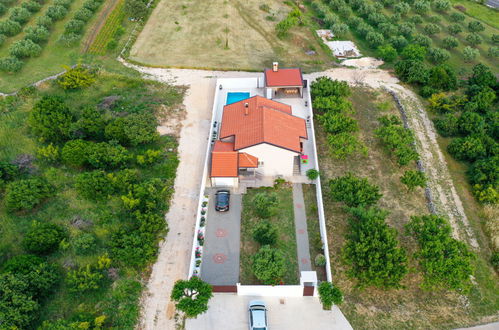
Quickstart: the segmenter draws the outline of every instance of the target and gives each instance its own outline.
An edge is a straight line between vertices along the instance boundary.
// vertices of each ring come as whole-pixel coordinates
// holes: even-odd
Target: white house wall
[[[216,187],[237,187],[238,180],[237,178],[227,177],[216,177],[212,178],[212,185]]]
[[[293,174],[294,157],[299,154],[279,147],[264,143],[258,145],[253,146],[239,150],[241,152],[246,152],[251,155],[257,157],[259,162],[263,162],[263,166],[259,165],[257,171],[265,176],[274,176],[278,175],[287,176],[292,176]]]

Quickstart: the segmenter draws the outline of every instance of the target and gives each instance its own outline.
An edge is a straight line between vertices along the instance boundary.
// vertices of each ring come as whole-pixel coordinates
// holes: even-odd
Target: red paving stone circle
[[[310,261],[306,258],[301,258],[301,263],[304,264],[308,264],[309,262]]]
[[[301,203],[297,203],[295,204],[297,208],[302,208],[303,207]]]
[[[213,261],[218,264],[222,264],[223,263],[227,260],[227,256],[224,254],[218,253],[220,254],[215,254],[213,257]]]
[[[298,232],[300,234],[304,234],[305,232],[305,230],[303,229],[299,229]]]
[[[219,227],[216,231],[215,235],[218,237],[223,237],[227,236],[227,230],[220,228]]]

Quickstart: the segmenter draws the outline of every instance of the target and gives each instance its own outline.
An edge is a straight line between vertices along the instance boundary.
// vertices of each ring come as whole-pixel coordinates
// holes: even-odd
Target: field
[[[276,193],[278,197],[279,203],[277,214],[269,220],[278,227],[278,240],[276,246],[284,254],[286,262],[286,271],[282,280],[284,284],[293,285],[299,283],[298,274],[298,267],[296,237],[294,221],[292,189],[289,185],[285,185],[276,189],[270,188],[249,189],[247,194],[243,195],[243,204],[241,224],[240,277],[240,283],[248,285],[261,284],[258,279],[254,276],[251,269],[252,257],[258,250],[259,244],[253,240],[252,231],[256,223],[261,220],[256,216],[252,206],[252,199],[256,194],[261,192]]]
[[[329,179],[350,172],[362,177],[367,177],[371,183],[378,185],[383,196],[378,203],[380,207],[390,212],[386,220],[388,224],[396,229],[402,246],[406,248],[410,257],[417,250],[414,240],[406,235],[403,227],[409,220],[410,216],[428,213],[423,191],[420,187],[411,193],[400,181],[400,175],[412,166],[399,167],[374,135],[374,129],[378,127],[377,117],[388,114],[399,115],[391,96],[384,92],[354,87],[351,99],[356,112],[354,116],[359,122],[361,140],[368,146],[368,156],[352,156],[345,160],[333,159],[330,155],[321,126],[317,123],[317,141],[323,186],[327,226],[332,266],[333,282],[341,288],[345,295],[345,301],[340,307],[354,329],[440,329],[489,322],[497,320],[498,303],[497,298],[499,290],[494,272],[487,262],[488,253],[477,252],[475,278],[476,284],[468,296],[446,291],[428,291],[420,288],[422,277],[417,271],[418,265],[413,256],[409,258],[409,273],[402,282],[403,288],[387,290],[369,288],[359,289],[355,287],[355,282],[346,275],[347,268],[342,259],[342,248],[345,242],[348,215],[344,211],[342,204],[334,202],[327,196],[329,191],[327,183]],[[480,246],[487,247],[487,240],[480,227],[479,220],[474,218],[474,230],[478,232]],[[379,107],[379,103],[390,106]]]
[[[96,107],[107,96],[118,98],[110,109],[118,105],[122,116],[128,112],[141,113],[156,110],[159,116],[163,111],[177,108],[183,97],[183,89],[130,77],[101,71],[96,83],[89,88],[73,91],[65,91],[52,82],[43,84],[40,88],[18,97],[10,97],[2,100],[0,111],[0,163],[14,161],[20,154],[33,156],[31,174],[25,173],[22,178],[41,177],[53,187],[53,194],[32,210],[16,212],[7,211],[4,186],[0,185],[0,275],[4,272],[3,263],[13,257],[27,253],[21,242],[34,221],[60,225],[67,231],[67,238],[61,243],[57,251],[42,257],[56,267],[58,273],[61,278],[54,291],[41,301],[38,312],[33,312],[30,328],[35,328],[45,320],[63,319],[67,322],[76,322],[73,328],[87,321],[92,323],[96,317],[104,316],[104,326],[125,329],[133,328],[138,318],[138,299],[142,290],[143,279],[147,277],[147,271],[154,258],[143,263],[132,265],[129,258],[123,263],[112,251],[111,238],[117,231],[130,226],[129,211],[124,209],[119,196],[93,200],[82,196],[75,186],[78,176],[85,171],[58,162],[52,163],[42,160],[35,151],[41,146],[38,140],[27,127],[27,119],[35,102],[45,95],[56,95],[64,99],[73,115],[80,116],[83,108]],[[154,142],[126,148],[135,157],[150,149],[158,149],[165,153],[159,161],[147,167],[140,166],[132,160],[127,167],[138,171],[141,182],[157,178],[163,182],[167,193],[162,201],[167,209],[178,161],[176,155],[176,139],[170,136],[163,136]],[[103,256],[111,256],[111,268],[107,269],[97,288],[83,293],[72,292],[68,283],[68,274],[82,266],[95,264]],[[93,237],[93,241],[84,250],[77,247],[76,240],[83,235]],[[156,232],[151,246],[154,252],[157,248],[157,237],[160,233]],[[159,219],[163,220],[164,208],[160,212]],[[113,109],[105,115],[113,117]],[[147,261],[146,256],[141,254],[140,258]],[[163,222],[161,231],[165,230]]]
[[[478,3],[472,0],[451,0],[454,6],[459,5],[466,7],[466,14],[477,19],[482,21],[498,29],[499,29],[499,25],[498,18],[499,11],[497,9],[493,9],[486,6]]]
[[[275,25],[293,9],[280,1],[274,0],[263,2],[255,0],[244,1],[238,0],[233,1],[217,0],[204,2],[184,0],[180,1],[163,1],[158,4],[130,52],[129,59],[149,66],[220,69],[227,70],[260,70],[271,65],[273,61],[280,61],[283,66],[298,66],[308,71],[323,68],[329,65],[332,60],[328,51],[323,49],[307,25],[292,28],[288,37],[283,40],[276,38]],[[259,5],[268,5],[270,9],[266,11],[259,9]],[[305,51],[315,51],[316,55],[306,55]],[[265,19],[269,15],[271,20]]]
[[[118,2],[112,11],[107,18],[104,24],[98,33],[92,41],[87,51],[92,54],[105,54],[107,49],[112,48],[108,46],[115,35],[118,29],[121,25],[125,15],[124,9],[125,1],[118,1]]]

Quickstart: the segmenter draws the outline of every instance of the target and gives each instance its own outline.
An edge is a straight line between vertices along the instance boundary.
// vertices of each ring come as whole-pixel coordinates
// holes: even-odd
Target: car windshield
[[[265,329],[266,325],[266,323],[265,310],[257,309],[253,309],[252,311],[253,325],[255,330],[260,329]]]
[[[224,204],[222,205],[228,204],[229,196],[227,193],[219,193],[217,196],[217,200],[219,204]]]

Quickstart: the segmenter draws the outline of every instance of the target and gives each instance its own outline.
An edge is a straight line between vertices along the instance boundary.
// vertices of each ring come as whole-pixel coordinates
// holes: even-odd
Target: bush
[[[81,8],[75,12],[74,18],[77,20],[84,21],[82,22],[87,22],[92,18],[93,14],[93,12],[86,8]]]
[[[467,173],[470,183],[474,185],[480,184],[481,185],[486,185],[490,184],[494,186],[499,186],[499,156],[494,156],[488,158],[477,160],[479,161],[474,162],[468,170]]]
[[[346,99],[342,97],[332,96],[319,96],[314,99],[312,103],[313,107],[315,113],[323,113],[328,112],[341,113],[345,113],[352,112],[352,106],[351,102]]]
[[[422,34],[417,34],[413,36],[412,42],[415,44],[426,48],[430,47],[432,43],[432,39]]]
[[[27,329],[36,317],[36,313],[39,309],[39,305],[28,292],[29,283],[24,279],[9,273],[0,274],[0,306],[2,306],[2,326],[6,329]]]
[[[453,136],[457,135],[459,131],[458,128],[458,117],[453,114],[445,114],[443,117],[435,119],[435,126],[439,134],[445,137]]]
[[[105,135],[107,139],[120,141],[119,142],[124,145],[129,145],[136,146],[140,144],[145,144],[155,142],[159,137],[157,130],[158,121],[154,115],[149,113],[143,113],[141,114],[131,114],[123,118],[118,118],[110,122],[105,129]]]
[[[468,25],[468,29],[469,31],[474,33],[484,31],[485,29],[484,25],[481,22],[477,21],[470,21]]]
[[[42,7],[42,5],[36,1],[30,0],[31,1],[23,2],[21,6],[29,11],[29,12],[34,13],[38,12]]]
[[[415,12],[422,15],[427,13],[430,12],[431,9],[430,2],[423,0],[416,0],[414,3],[413,7]]]
[[[421,24],[423,21],[422,17],[420,15],[416,14],[415,15],[411,15],[413,16],[409,18],[409,21],[415,24]]]
[[[398,13],[404,16],[409,13],[410,9],[411,8],[409,4],[405,2],[397,2],[393,7],[394,12]]]
[[[84,255],[94,251],[96,247],[96,236],[90,233],[82,233],[78,235],[71,242],[75,253],[78,255]]]
[[[365,38],[369,45],[374,48],[384,43],[384,38],[382,34],[377,32],[368,32]]]
[[[434,35],[435,34],[440,33],[440,27],[436,24],[431,23],[426,25],[425,25],[423,29],[426,34],[430,36]]]
[[[434,3],[435,8],[437,11],[444,12],[449,10],[451,6],[451,5],[450,1],[446,0],[436,0]]]
[[[354,153],[360,153],[367,156],[367,147],[355,136],[350,133],[346,132],[333,135],[329,135],[327,138],[328,145],[331,153],[334,158],[339,159],[346,159],[350,155]]]
[[[318,267],[323,267],[325,266],[327,262],[326,257],[322,254],[317,254],[315,258],[315,265]]]
[[[255,213],[257,214],[257,216],[263,219],[269,218],[273,216],[277,213],[277,209],[279,202],[276,193],[258,193],[253,197],[252,201]]]
[[[433,67],[429,70],[429,75],[428,84],[435,89],[447,91],[457,89],[457,78],[456,74],[454,70],[451,66],[443,64],[445,65],[440,65]]]
[[[52,223],[48,223],[34,222],[29,230],[25,235],[22,243],[24,248],[29,252],[41,255],[49,254],[57,250],[61,241],[67,238],[67,234],[64,228],[58,225]]]
[[[141,155],[137,155],[137,163],[142,166],[146,165],[150,165],[155,163],[162,159],[164,155],[163,151],[159,150],[157,150],[147,149],[145,153]]]
[[[111,242],[110,242],[113,258],[130,267],[142,267],[154,260],[157,252],[157,243],[152,234],[121,230],[111,236]]]
[[[368,179],[357,177],[350,173],[349,173],[344,176],[335,178],[329,181],[330,195],[333,200],[339,202],[343,202],[348,206],[352,207],[357,206],[368,206],[376,203],[383,195],[379,192],[379,187],[369,183]]]
[[[397,58],[397,52],[395,48],[391,45],[389,44],[384,44],[386,45],[379,46],[377,50],[378,57],[382,59],[387,62],[391,62]]]
[[[348,33],[349,29],[348,25],[343,23],[335,23],[331,28],[331,29],[335,36],[343,36]]]
[[[82,140],[78,139],[76,140],[72,140],[67,142],[62,149],[61,153],[61,157],[64,163],[71,166],[77,167],[81,167],[87,164],[88,155],[89,151],[89,142]]]
[[[495,46],[491,46],[488,51],[487,56],[492,57],[499,57],[499,47]]]
[[[11,37],[16,35],[21,32],[21,25],[17,22],[9,19],[0,22],[0,34],[7,35],[5,36]]]
[[[61,6],[67,9],[71,6],[73,0],[54,0],[53,4]]]
[[[69,138],[70,128],[73,118],[69,110],[60,97],[56,96],[43,96],[33,107],[28,119],[28,123],[32,131],[43,140],[46,141],[59,142]]]
[[[433,48],[433,47],[428,50],[428,57],[432,63],[437,64],[439,64],[449,60],[450,56],[449,52],[443,49],[439,48]]]
[[[85,267],[81,267],[77,270],[69,271],[67,276],[66,281],[69,291],[73,293],[82,294],[91,291],[97,290],[100,286],[102,280],[104,276],[100,272],[89,265]]]
[[[413,23],[407,22],[399,25],[399,31],[404,37],[409,38],[411,37],[415,30],[415,27]]]
[[[459,43],[457,38],[450,36],[443,39],[443,44],[444,48],[448,49],[452,49],[458,47]]]
[[[65,33],[70,33],[81,34],[85,25],[85,22],[81,20],[75,19],[70,19],[65,25]]]
[[[77,176],[75,186],[80,195],[88,199],[93,200],[97,200],[106,198],[113,193],[114,190],[111,184],[111,179],[107,173],[101,170],[95,171],[82,173]]]
[[[452,22],[460,22],[464,21],[466,16],[462,13],[458,12],[453,12],[449,17]]]
[[[450,34],[455,35],[456,35],[462,32],[463,30],[461,26],[462,25],[456,24],[452,24],[448,26],[448,30]]]
[[[87,151],[88,152],[86,161],[89,166],[98,169],[107,169],[120,168],[124,166],[129,161],[130,157],[128,151],[123,147],[121,145],[102,142],[103,143],[89,143]],[[64,154],[64,148],[63,151]]]
[[[306,171],[306,175],[308,178],[308,179],[312,181],[317,179],[320,175],[319,171],[318,171],[315,169],[310,169]]]
[[[24,63],[22,61],[15,57],[8,57],[4,58],[0,58],[0,71],[6,72],[9,73],[13,73],[17,72],[21,70]]]
[[[37,158],[38,158],[48,163],[54,163],[58,161],[60,157],[60,151],[58,146],[54,146],[51,142],[49,145],[40,147],[37,150]]]
[[[146,16],[148,12],[147,3],[146,1],[140,0],[126,0],[125,3],[125,9],[128,14],[131,17],[135,19],[140,19]]]
[[[82,37],[82,35],[81,34],[71,33],[63,33],[58,40],[58,41],[67,47],[73,46],[79,43],[79,42]]]
[[[286,266],[284,257],[281,251],[272,247],[265,245],[253,256],[252,261],[252,269],[255,277],[261,281],[266,285],[275,285],[279,283],[286,270]]]
[[[358,124],[356,120],[345,115],[341,113],[327,112],[326,113],[318,116],[318,120],[323,127],[326,132],[330,134],[335,134],[347,132],[353,132],[358,131]]]
[[[360,207],[350,209],[350,212],[353,217],[349,219],[349,226],[347,236],[347,240],[343,248],[343,254],[346,262],[350,267],[346,275],[357,279],[357,286],[361,288],[371,286],[382,288],[401,288],[400,282],[408,272],[406,250],[400,247],[397,238],[397,231],[389,226],[384,222],[388,212],[377,208],[364,208]]]
[[[346,97],[350,96],[351,92],[347,82],[342,81],[334,80],[328,77],[318,77],[311,85],[311,90],[312,98],[314,99],[321,96],[324,97],[332,96],[341,97]]]
[[[408,60],[423,61],[425,57],[427,52],[426,48],[417,44],[408,44],[403,50],[401,54],[403,58]]]
[[[62,6],[58,5],[52,5],[54,6],[50,6],[47,8],[46,15],[52,19],[53,21],[57,21],[62,19],[66,16],[68,12],[67,9]]]
[[[261,245],[273,245],[277,242],[278,234],[277,226],[276,228],[270,221],[259,221],[255,226],[252,233],[253,239]]]
[[[407,39],[403,36],[399,35],[401,36],[395,36],[390,38],[389,41],[389,42],[395,49],[400,50],[401,50],[408,45],[408,43]]]
[[[73,131],[72,134],[76,136],[80,136],[97,140],[101,140],[104,136],[104,130],[106,125],[106,121],[99,111],[94,107],[90,106],[83,109],[79,118],[73,127]]]
[[[466,111],[462,113],[458,121],[458,126],[460,133],[465,135],[480,134],[484,133],[486,125],[483,117],[475,112]]]
[[[10,46],[9,50],[9,54],[14,57],[20,58],[36,57],[40,55],[42,50],[40,46],[29,39],[20,40],[15,42]]]
[[[283,38],[287,36],[289,29],[299,24],[299,19],[296,17],[289,15],[287,17],[276,24],[275,28],[277,35],[279,38]]]
[[[42,15],[44,16],[39,16],[36,20],[36,25],[46,27],[44,28],[48,29],[52,26],[53,22],[52,18],[46,15]]]
[[[463,58],[465,62],[470,62],[474,60],[479,54],[479,50],[474,48],[467,46],[463,49]]]
[[[418,171],[414,170],[407,170],[400,179],[403,184],[405,184],[410,191],[414,190],[414,188],[419,187],[424,188],[426,185],[426,178],[423,172]]]
[[[472,286],[470,278],[473,272],[472,260],[473,256],[465,244],[453,238],[451,234],[451,227],[447,223],[445,219],[436,215],[425,215],[421,216],[413,216],[410,221],[406,226],[408,234],[414,237],[418,243],[420,250],[416,255],[423,272],[424,277],[423,288],[430,290],[437,289],[448,289],[466,293]]]
[[[322,281],[318,287],[318,291],[321,302],[324,310],[330,310],[333,304],[337,305],[343,303],[343,295],[339,288],[335,286],[331,283],[326,281]]]
[[[39,178],[31,178],[22,180],[14,181],[8,184],[6,190],[4,199],[6,208],[10,211],[28,211],[40,204],[45,199],[51,195],[52,189],[46,182]]]
[[[50,35],[50,32],[43,26],[30,26],[25,30],[26,34],[25,38],[30,40],[36,43],[41,43],[39,42],[47,41]]]
[[[66,72],[57,79],[58,85],[64,89],[79,89],[88,87],[94,83],[96,78],[96,75],[94,71],[82,65],[78,65],[73,68],[67,68]]]
[[[184,313],[186,317],[194,318],[208,310],[208,301],[213,297],[211,285],[202,281],[202,280],[196,277],[193,277],[188,280],[179,280],[175,282],[170,299],[176,302],[176,308]]]
[[[486,149],[481,139],[473,136],[468,136],[466,137],[453,139],[447,148],[448,152],[455,158],[458,160],[464,160],[473,161],[486,156]]]
[[[32,14],[31,13],[28,9],[21,7],[15,7],[11,9],[9,18],[12,22],[13,21],[17,22],[22,25],[26,23],[30,18]]]
[[[476,33],[472,33],[466,36],[466,41],[473,47],[474,47],[482,43],[482,38]]]
[[[390,117],[384,116],[379,118],[381,125],[375,132],[376,137],[380,138],[385,145],[387,149],[391,151],[396,156],[398,164],[401,166],[406,165],[413,160],[417,160],[419,157],[415,150],[411,147],[414,142],[414,137],[411,131],[403,127],[397,117],[392,116]]]

